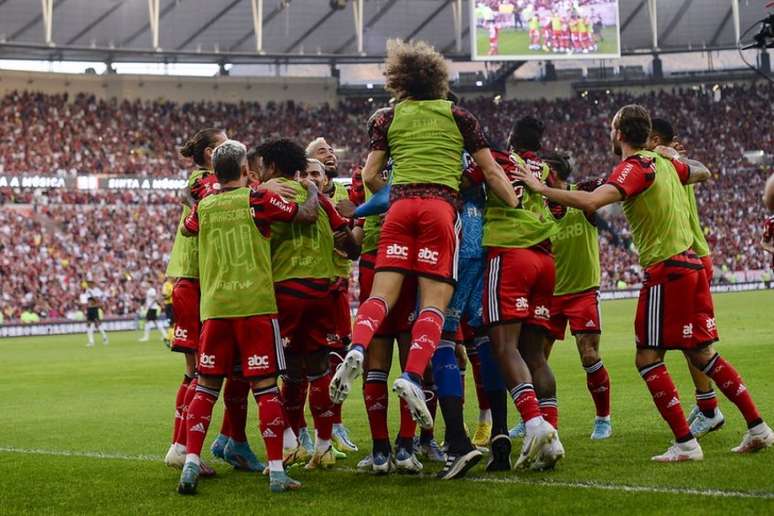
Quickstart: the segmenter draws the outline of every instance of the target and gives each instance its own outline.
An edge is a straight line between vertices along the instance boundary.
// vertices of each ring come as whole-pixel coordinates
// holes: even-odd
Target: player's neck
[[[622,161],[642,150],[642,148],[633,147],[622,143],[621,148],[621,159]]]

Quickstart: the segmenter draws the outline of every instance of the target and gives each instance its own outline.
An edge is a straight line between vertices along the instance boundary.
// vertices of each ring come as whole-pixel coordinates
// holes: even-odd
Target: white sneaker
[[[183,469],[182,468],[185,462],[186,454],[186,449],[182,445],[172,444],[169,449],[165,457],[164,461],[167,466],[179,469]]]
[[[565,456],[565,450],[561,442],[557,433],[556,437],[548,443],[544,444],[530,468],[533,471],[553,470],[557,462]]]
[[[526,432],[521,452],[514,467],[516,469],[526,469],[530,467],[546,444],[552,444],[552,441],[556,439],[557,435],[556,429],[548,422],[540,418],[539,426],[532,431],[527,424]]]
[[[410,380],[401,376],[394,381],[392,389],[396,394],[406,402],[410,411],[412,419],[418,423],[424,429],[429,429],[433,428],[433,419],[427,406],[424,392],[420,387]]]
[[[704,458],[702,449],[697,440],[693,439],[684,443],[674,443],[664,454],[653,456],[651,460],[664,463],[690,461],[700,461]]]
[[[714,417],[710,418],[706,416],[701,412],[698,412],[690,424],[690,432],[698,439],[709,433],[719,429],[723,426],[725,419],[719,408],[716,407]]]
[[[357,471],[361,473],[366,472],[371,472],[373,465],[373,458],[372,454],[368,454],[362,459],[357,463],[356,467]]]
[[[342,363],[337,369],[330,383],[329,392],[331,401],[336,404],[341,404],[347,397],[351,390],[353,382],[362,372],[362,366],[364,359],[363,355],[358,349],[353,349],[347,353]]]
[[[415,454],[405,449],[399,449],[395,456],[395,463],[399,473],[406,473],[415,474],[420,473],[423,469],[423,464],[417,459]]]
[[[147,338],[143,338],[145,337],[138,339],[138,342],[147,342],[150,340]]]
[[[771,447],[774,443],[774,431],[765,423],[761,423],[746,432],[740,445],[732,449],[731,451],[737,453],[749,453],[756,452],[765,448]]]
[[[687,417],[687,421],[689,425],[690,426],[693,422],[696,419],[697,415],[701,413],[698,406],[694,405],[689,413]]]

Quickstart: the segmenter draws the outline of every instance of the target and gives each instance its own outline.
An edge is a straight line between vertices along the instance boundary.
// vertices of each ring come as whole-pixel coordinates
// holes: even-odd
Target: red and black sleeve
[[[369,151],[377,150],[389,152],[388,131],[394,117],[394,110],[391,108],[384,108],[375,112],[368,121]]]
[[[189,214],[184,220],[184,224],[185,230],[189,233],[194,234],[198,234],[199,230],[198,208],[198,204],[195,204],[191,210]]]
[[[452,111],[455,121],[464,141],[464,147],[471,155],[483,148],[489,148],[490,146],[478,120],[474,115],[465,109],[456,105],[452,105]]]
[[[643,192],[652,185],[655,179],[655,163],[652,159],[638,156],[631,156],[618,164],[607,179],[606,183],[611,185],[618,189],[624,198],[635,196]]]

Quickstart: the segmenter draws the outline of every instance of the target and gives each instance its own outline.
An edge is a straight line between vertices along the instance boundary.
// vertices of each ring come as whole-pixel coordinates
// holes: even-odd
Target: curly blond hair
[[[386,89],[399,101],[409,98],[417,100],[424,100],[445,99],[447,95],[449,75],[445,59],[428,43],[421,41],[406,42],[399,39],[389,39],[387,43],[387,56],[385,62]]]

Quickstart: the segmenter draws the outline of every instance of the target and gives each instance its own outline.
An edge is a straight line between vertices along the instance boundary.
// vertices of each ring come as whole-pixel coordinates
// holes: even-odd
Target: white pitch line
[[[635,485],[586,481],[573,482],[546,480],[531,480],[517,477],[501,478],[479,477],[468,477],[468,481],[485,483],[506,484],[543,487],[558,487],[576,489],[616,491],[634,493],[649,493],[730,498],[763,499],[774,499],[774,492],[739,491],[716,489],[677,488],[657,486]],[[140,461],[149,462],[163,462],[163,457],[152,455],[134,455],[98,452],[18,448],[12,447],[0,447],[0,453],[11,453],[27,455],[36,455],[91,458],[96,459]],[[351,473],[361,473],[352,468],[338,468],[333,471]],[[434,475],[418,475],[421,477],[434,478]]]

